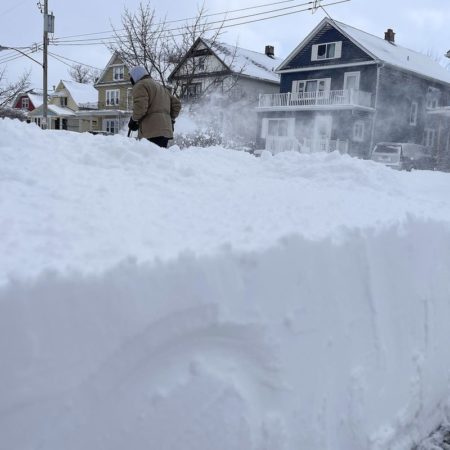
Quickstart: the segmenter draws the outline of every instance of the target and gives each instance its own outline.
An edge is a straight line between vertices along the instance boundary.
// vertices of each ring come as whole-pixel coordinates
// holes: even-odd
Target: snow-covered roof
[[[401,46],[393,44],[382,38],[373,35],[343,23],[326,19],[331,23],[335,25],[341,31],[349,37],[352,41],[356,41],[361,47],[377,59],[385,62],[393,66],[438,80],[450,83],[450,71],[445,68],[428,56]]]
[[[70,116],[74,116],[75,112],[68,108],[55,105],[51,104],[48,104],[48,112],[51,112],[56,115],[61,117]],[[39,116],[43,114],[43,105],[40,105],[39,107],[29,113],[30,116]]]
[[[446,69],[437,62],[428,56],[390,42],[384,39],[348,25],[325,17],[290,54],[276,70],[282,71],[289,61],[303,48],[310,42],[311,38],[327,24],[335,28],[347,37],[356,45],[364,51],[375,60],[383,62],[400,69],[408,71],[442,82],[450,83],[450,71]]]
[[[37,108],[43,104],[43,95],[41,94],[32,93],[28,93],[28,96],[35,108]]]
[[[98,92],[93,85],[81,83],[73,81],[62,80],[62,82],[78,106],[88,105],[92,107],[93,105],[98,103]]]
[[[279,75],[275,71],[276,67],[282,62],[281,58],[270,57],[265,54],[245,49],[220,42],[216,42],[212,43],[205,39],[203,40],[214,52],[230,70],[250,77],[279,83],[280,79]]]

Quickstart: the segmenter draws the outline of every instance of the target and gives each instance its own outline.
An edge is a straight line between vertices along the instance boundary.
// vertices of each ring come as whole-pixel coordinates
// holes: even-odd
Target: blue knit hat
[[[133,67],[130,71],[130,75],[134,81],[136,83],[145,76],[148,75],[149,75],[146,69],[142,66],[135,66],[137,67]]]

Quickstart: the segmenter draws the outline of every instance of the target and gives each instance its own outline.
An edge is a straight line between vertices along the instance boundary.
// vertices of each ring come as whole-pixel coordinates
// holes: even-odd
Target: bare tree
[[[30,84],[30,71],[26,72],[15,82],[8,82],[6,79],[6,66],[2,67],[4,68],[0,68],[0,110],[7,110],[11,103],[18,94],[25,91],[29,88]]]
[[[118,52],[124,63],[130,67],[139,65],[145,67],[151,76],[166,86],[166,76],[170,66],[169,56],[171,52],[170,48],[171,38],[165,20],[159,21],[156,17],[155,10],[151,8],[149,1],[144,4],[141,1],[137,12],[132,12],[126,8],[122,16],[122,24],[123,30],[118,30],[113,27],[116,42],[109,46],[110,50]]]
[[[124,63],[130,67],[138,65],[144,66],[152,77],[167,87],[167,77],[179,63],[183,61],[183,72],[181,77],[175,77],[171,80],[173,91],[182,96],[198,76],[204,72],[205,63],[208,57],[207,51],[203,55],[187,54],[199,37],[207,40],[209,46],[220,45],[218,39],[223,31],[223,22],[208,23],[205,7],[200,7],[195,18],[178,27],[170,26],[165,20],[159,20],[149,1],[145,3],[140,2],[138,10],[134,13],[125,8],[122,18],[122,30],[113,27],[116,42],[109,47],[111,51],[117,51]],[[233,77],[230,71],[225,71],[208,77],[208,84],[203,86],[202,95],[217,87],[226,76],[235,81],[227,84],[229,90],[235,83],[236,77]],[[229,54],[230,62],[234,60],[235,55]]]
[[[68,72],[72,80],[81,83],[86,84],[95,82],[99,75],[99,71],[80,64],[76,64],[70,67]]]

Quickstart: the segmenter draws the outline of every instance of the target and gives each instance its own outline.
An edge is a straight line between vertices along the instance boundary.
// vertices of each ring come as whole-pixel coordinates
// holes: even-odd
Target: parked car
[[[435,161],[428,148],[419,144],[405,143],[382,142],[376,144],[372,152],[371,157],[373,161],[379,162],[395,169],[409,171],[413,169],[433,170],[435,166]]]

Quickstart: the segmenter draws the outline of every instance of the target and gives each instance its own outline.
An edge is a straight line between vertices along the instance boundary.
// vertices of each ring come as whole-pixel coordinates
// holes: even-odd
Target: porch
[[[292,92],[273,94],[260,94],[259,99],[258,110],[263,111],[280,111],[329,109],[330,107],[337,108],[356,108],[368,110],[373,110],[372,103],[372,94],[364,91],[350,89],[348,90],[320,91],[308,92]]]

